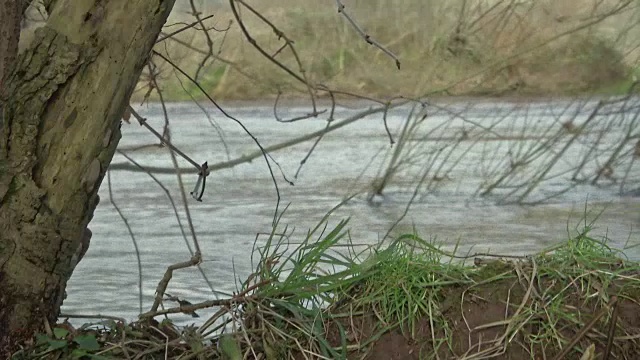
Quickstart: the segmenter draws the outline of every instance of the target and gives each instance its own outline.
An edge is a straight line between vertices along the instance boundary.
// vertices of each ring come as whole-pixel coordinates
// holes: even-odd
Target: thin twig
[[[274,224],[279,210],[281,198],[279,187],[269,160],[268,154],[258,140],[248,129],[242,122],[224,110],[202,87],[199,83],[183,70],[163,55],[153,50],[153,54],[154,54],[160,57],[172,66],[184,76],[189,79],[214,106],[228,118],[237,123],[243,130],[254,142],[259,148],[266,163],[274,185],[277,199],[273,218]],[[201,167],[197,166],[201,173]]]
[[[173,274],[173,271],[197,265],[201,262],[201,257],[200,253],[196,253],[189,261],[182,262],[174,264],[169,266],[165,272],[165,274],[158,284],[156,291],[156,296],[150,312],[145,313],[138,316],[142,319],[151,316],[146,314],[155,314],[159,306],[163,299],[164,294]]]
[[[276,65],[303,84],[306,88],[311,100],[313,110],[312,113],[317,113],[316,102],[316,98],[310,81],[307,76],[301,60],[293,45],[293,41],[288,38],[285,33],[279,29],[270,21],[259,12],[242,0],[229,0],[233,14],[248,42],[264,56]],[[298,66],[301,76],[297,74],[292,70],[281,62],[276,60],[274,56],[268,54],[262,47],[258,45],[256,41],[250,34],[240,16],[237,8],[235,4],[236,2],[245,7],[257,17],[271,28],[279,39],[283,39],[293,55]]]
[[[199,24],[202,24],[202,22],[209,19],[213,17],[214,16],[213,14],[200,19],[188,25],[173,32],[165,34],[155,42],[157,44],[167,39],[172,38],[179,33],[180,33],[193,27]]]
[[[143,285],[142,270],[141,257],[138,245],[135,236],[134,232],[129,224],[128,220],[124,215],[116,203],[114,199],[112,188],[111,176],[111,172],[107,170],[108,190],[109,194],[110,202],[115,209],[125,225],[128,231],[133,243],[137,261],[138,271],[139,312],[142,312],[143,302]]]
[[[401,65],[399,58],[392,52],[375,40],[368,34],[364,31],[361,28],[345,10],[345,7],[341,0],[336,0],[338,8],[338,13],[342,14],[345,18],[352,26],[356,31],[367,43],[376,47],[382,51],[394,60],[397,68],[400,69]]]
[[[616,301],[613,306],[613,311],[611,316],[606,347],[604,353],[603,360],[607,360],[610,358],[614,340],[619,308],[619,303],[620,302]]]
[[[554,360],[561,360],[566,358],[566,356],[573,348],[595,325],[605,314],[607,314],[611,307],[615,306],[618,301],[617,296],[612,296],[608,304],[597,313],[594,316],[591,321],[582,328],[567,345],[563,348],[561,352],[557,354]]]
[[[96,314],[71,314],[61,313],[58,318],[65,318],[88,319],[104,319],[117,321],[123,323],[121,324],[125,324],[128,322],[123,318],[119,317],[110,315]]]
[[[311,140],[338,129],[356,122],[368,116],[383,112],[386,107],[382,106],[364,111],[340,121],[335,122],[327,128],[322,129],[287,141],[264,148],[265,152],[269,153],[287,148],[294,145]],[[216,163],[208,166],[210,172],[233,167],[243,163],[251,162],[253,160],[264,155],[262,149],[229,161]],[[176,169],[170,168],[147,166],[146,170],[153,173],[166,174],[172,174]],[[115,170],[135,171],[135,167],[128,166],[127,164],[115,164],[111,163],[110,169]],[[402,102],[393,106],[402,106],[408,102]],[[180,168],[180,171],[184,172],[188,169]]]
[[[141,126],[145,127],[151,132],[165,145],[171,149],[171,150],[179,155],[195,167],[200,174],[203,171],[202,166],[197,163],[192,159],[177,148],[166,139],[154,129],[147,123],[147,119],[139,115],[131,105],[129,105],[129,110],[133,116],[137,119]]]
[[[169,191],[162,183],[162,182],[150,172],[132,158],[122,151],[121,150],[117,150],[118,153],[124,157],[134,165],[143,171],[154,180],[166,194],[170,202],[179,227],[183,238],[186,245],[191,256],[194,256],[195,254],[187,238],[174,200],[173,197]],[[217,297],[218,294],[228,295],[228,294],[215,290],[211,282],[200,264],[198,264],[197,267],[203,278],[212,292]]]

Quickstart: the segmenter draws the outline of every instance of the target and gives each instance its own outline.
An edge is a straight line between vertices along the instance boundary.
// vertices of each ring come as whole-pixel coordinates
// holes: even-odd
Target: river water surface
[[[446,160],[442,154],[438,161],[455,164],[437,184],[421,192],[398,227],[399,231],[411,231],[412,226],[423,238],[432,239],[448,250],[458,241],[462,251],[522,254],[535,252],[563,241],[584,223],[585,205],[589,221],[604,209],[591,235],[609,238],[613,247],[628,247],[626,253],[630,258],[640,259],[640,215],[640,198],[633,188],[633,180],[637,190],[640,171],[636,163],[615,163],[627,171],[627,185],[622,196],[617,182],[604,186],[579,185],[537,206],[497,205],[501,197],[478,197],[477,189],[490,175],[517,147],[505,145],[508,141],[491,141],[441,150],[447,135],[455,137],[463,131],[472,135],[485,131],[497,134],[544,135],[544,129],[559,128],[567,118],[577,124],[587,121],[595,102],[558,102],[549,103],[448,103],[446,112],[437,106],[427,110],[428,118],[418,132],[430,133],[441,140],[413,140],[425,144],[418,160],[399,170],[382,197],[376,197],[375,204],[368,203],[367,191],[387,158],[383,156],[391,147],[381,113],[374,114],[324,136],[295,179],[295,173],[314,142],[309,141],[271,154],[283,171],[272,163],[281,194],[280,210],[289,205],[280,223],[296,229],[291,241],[299,240],[334,206],[347,196],[358,194],[330,217],[330,226],[348,217],[352,241],[362,244],[376,244],[402,215],[425,168],[438,151],[453,155]],[[153,300],[154,291],[167,266],[191,258],[167,194],[146,173],[123,170],[130,162],[120,154],[115,154],[109,176],[103,182],[100,191],[101,200],[90,226],[93,232],[91,247],[69,281],[63,312],[71,314],[108,314],[134,319],[139,312],[138,289],[139,277],[138,259],[131,234],[114,206],[119,208],[130,227],[138,247],[142,271],[143,310],[147,311]],[[251,162],[210,173],[201,203],[189,198],[189,209],[204,258],[203,269],[215,289],[230,292],[253,271],[250,257],[256,234],[270,231],[277,198],[264,158],[258,157]],[[218,163],[257,151],[256,145],[238,124],[211,108],[207,108],[217,129],[197,106],[190,104],[172,104],[168,106],[172,143],[197,162]],[[241,121],[265,147],[326,127],[326,117],[282,124],[274,120],[272,106],[235,106],[224,109]],[[119,148],[142,165],[167,168],[173,167],[167,148],[138,146],[159,142],[146,128],[133,123],[124,123]],[[167,292],[193,302],[211,299],[213,294],[197,269],[188,268],[175,273]],[[603,113],[593,122],[603,124],[615,118],[602,141],[614,144],[638,110],[627,103],[625,108]],[[157,177],[167,188],[176,202],[184,229],[188,230],[175,174],[157,173]],[[570,182],[560,169],[559,175],[543,183],[531,193],[531,199],[543,198]],[[137,109],[161,133],[164,121],[161,105],[153,104]],[[395,139],[411,108],[404,107],[388,112],[387,124]],[[592,138],[587,137],[559,160],[560,167],[580,160]],[[292,117],[309,112],[308,108],[292,106],[278,111],[281,117]],[[336,108],[335,123],[367,108]],[[182,175],[187,192],[191,191],[198,177],[192,172]],[[190,165],[180,158],[179,165],[187,169]],[[283,178],[283,174],[296,184],[292,187]],[[188,322],[191,318],[178,316],[177,321]]]

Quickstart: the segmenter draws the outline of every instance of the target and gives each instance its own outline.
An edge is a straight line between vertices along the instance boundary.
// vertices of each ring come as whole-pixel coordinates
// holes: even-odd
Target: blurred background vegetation
[[[571,95],[588,92],[617,93],[626,91],[638,71],[640,2],[624,0],[446,0],[343,0],[346,9],[364,31],[397,55],[402,63],[401,71],[395,67],[392,60],[381,51],[363,41],[349,23],[337,11],[336,2],[327,0],[282,0],[275,2],[247,1],[293,41],[307,74],[313,81],[333,88],[371,96],[474,95],[493,96],[507,94],[538,95]],[[215,14],[211,24],[222,30],[214,40],[214,47],[223,61],[212,59],[201,76],[202,85],[213,95],[220,98],[247,99],[268,97],[279,91],[291,95],[305,96],[305,89],[299,87],[281,70],[264,58],[246,41],[242,41],[240,29],[232,20],[228,4],[222,1],[199,1],[203,14]],[[283,43],[265,23],[249,12],[241,13],[248,30],[260,45],[275,54]],[[187,68],[193,70],[204,55],[195,53],[179,42],[170,41],[165,50]],[[206,40],[202,33],[193,32],[184,34],[178,39],[198,49],[207,49]],[[190,21],[190,7],[187,1],[174,12],[173,21]],[[277,59],[296,69],[292,53],[283,49],[277,55]],[[166,85],[171,98],[185,97],[180,88],[171,80]]]
[[[399,71],[391,59],[380,50],[366,43],[338,11],[334,0],[282,0],[275,2],[245,1],[293,41],[305,73],[314,84],[374,97],[442,95],[492,96],[511,95],[538,96],[574,95],[588,93],[624,93],[640,72],[638,64],[640,36],[640,0],[343,0],[346,9],[363,30],[400,58],[402,65]],[[194,0],[201,17],[215,15],[205,21],[206,26],[214,28],[209,39],[200,31],[186,31],[158,45],[156,49],[196,77],[207,92],[217,98],[234,99],[268,99],[280,94],[292,97],[308,96],[307,89],[263,56],[245,39],[227,1],[217,0]],[[258,44],[279,61],[299,71],[294,55],[263,20],[243,8],[240,15],[248,31]],[[186,100],[201,97],[193,86],[167,64],[157,64],[165,100]],[[190,0],[178,0],[166,32],[196,21]],[[143,75],[135,98],[142,99],[148,86]]]

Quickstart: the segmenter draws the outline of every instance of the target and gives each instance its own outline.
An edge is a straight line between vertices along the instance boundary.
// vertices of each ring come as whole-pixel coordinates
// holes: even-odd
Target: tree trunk
[[[74,254],[81,245],[83,235],[98,201],[97,192],[120,138],[120,118],[156,39],[174,4],[174,0],[56,0],[47,2],[50,12],[47,24],[38,30],[31,46],[17,59],[15,67],[5,78],[0,95],[0,358],[15,349],[15,345],[41,330],[45,322],[55,323],[64,297],[64,289],[74,267]]]
[[[19,41],[20,25],[23,13],[23,9],[22,5],[19,1],[11,0],[0,0],[0,89],[3,89],[3,79],[13,67],[18,49]]]

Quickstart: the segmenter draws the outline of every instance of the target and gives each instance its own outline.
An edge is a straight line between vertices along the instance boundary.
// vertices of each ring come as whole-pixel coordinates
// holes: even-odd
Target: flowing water
[[[381,199],[374,204],[367,202],[367,191],[385,160],[384,153],[391,148],[381,113],[369,116],[324,136],[295,179],[294,174],[312,146],[310,141],[272,153],[282,170],[272,164],[281,195],[280,210],[289,205],[280,223],[296,229],[291,241],[299,240],[333,207],[348,195],[359,193],[330,217],[330,226],[348,217],[352,242],[363,244],[376,244],[402,215],[424,168],[448,134],[481,131],[540,135],[551,126],[561,126],[563,119],[572,119],[576,125],[588,120],[594,102],[556,102],[523,104],[471,102],[446,104],[447,112],[438,107],[428,110],[429,116],[420,131],[439,136],[440,140],[425,142],[427,151],[418,157],[419,161],[398,171]],[[412,232],[412,227],[424,238],[431,239],[450,250],[458,241],[462,252],[489,252],[505,254],[531,253],[561,242],[584,224],[585,206],[588,221],[605,209],[596,222],[592,235],[608,237],[614,247],[628,246],[627,256],[640,259],[640,224],[640,198],[631,193],[621,196],[619,186],[577,186],[538,206],[496,205],[498,198],[475,196],[488,170],[503,162],[509,147],[506,140],[460,147],[447,152],[456,155],[440,162],[461,159],[441,181],[416,197],[407,214],[396,229]],[[133,236],[137,245],[142,273],[143,311],[148,310],[153,300],[154,290],[168,265],[190,259],[190,253],[182,234],[182,229],[190,236],[175,174],[155,174],[175,200],[183,228],[179,226],[168,196],[147,173],[122,170],[129,160],[116,153],[111,169],[100,190],[101,200],[90,226],[93,232],[91,247],[69,281],[63,312],[71,314],[108,314],[134,319],[139,312],[138,290],[139,270]],[[257,234],[270,232],[277,196],[265,160],[259,156],[251,162],[210,173],[201,203],[189,198],[190,215],[204,256],[202,267],[215,290],[230,292],[252,272],[251,254]],[[195,104],[170,104],[169,109],[172,143],[197,162],[218,163],[257,151],[256,145],[237,123],[210,109],[210,120]],[[325,128],[327,117],[290,123],[276,122],[271,106],[231,106],[224,109],[241,121],[265,147]],[[173,167],[168,149],[153,146],[134,149],[147,144],[157,144],[158,140],[142,126],[124,123],[119,148],[144,166]],[[193,302],[211,299],[214,295],[196,268],[176,271],[167,292]],[[161,133],[164,121],[161,105],[153,104],[138,110]],[[410,106],[389,111],[386,123],[394,134],[407,119]],[[569,181],[561,172],[558,177],[544,183],[532,193],[533,197],[552,193]],[[603,123],[614,117],[625,118],[638,113],[636,106],[609,112],[594,121]],[[291,106],[278,111],[280,117],[293,117],[309,112],[308,108]],[[366,109],[341,107],[334,113],[336,122]],[[188,196],[198,178],[195,170],[182,175]],[[625,126],[613,124],[603,142],[614,142]],[[567,152],[561,162],[577,161],[585,150],[578,145],[573,153]],[[639,180],[637,164],[631,164],[629,179]],[[114,204],[120,209],[133,234],[115,209]],[[284,182],[283,174],[296,184],[292,186]],[[180,167],[186,168],[191,165],[179,158]],[[178,321],[187,322],[192,318],[177,316]],[[265,236],[258,236],[257,244],[264,243]]]

